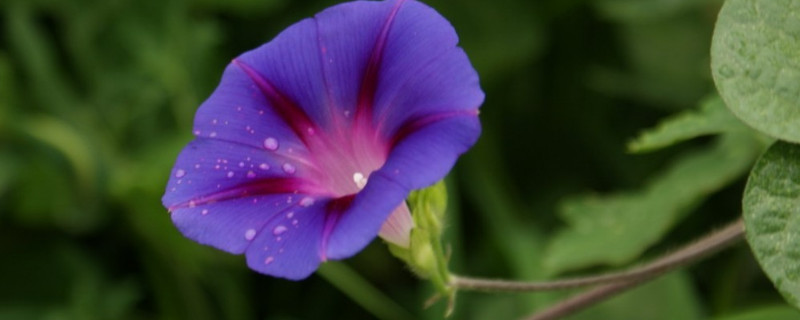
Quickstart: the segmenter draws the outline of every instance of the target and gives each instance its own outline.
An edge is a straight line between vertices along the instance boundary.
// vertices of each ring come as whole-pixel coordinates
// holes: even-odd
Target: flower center
[[[375,138],[374,131],[356,127],[350,130],[349,134],[332,135],[326,141],[313,144],[312,152],[315,158],[319,172],[319,179],[332,195],[336,197],[341,197],[357,193],[365,187],[371,173],[379,169],[385,163],[388,153],[388,146],[384,143]]]

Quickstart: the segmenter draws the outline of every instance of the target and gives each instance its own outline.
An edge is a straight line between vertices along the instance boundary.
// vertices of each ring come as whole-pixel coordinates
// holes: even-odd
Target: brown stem
[[[665,272],[694,262],[731,245],[742,239],[745,231],[743,222],[741,218],[727,226],[649,264],[633,271],[645,269],[651,272],[640,272],[637,277],[621,278],[621,281],[609,283],[569,298],[531,316],[527,320],[543,320],[556,319],[570,314],[629,289],[653,279]]]
[[[678,250],[668,254],[648,264],[629,270],[593,276],[538,282],[527,282],[474,278],[452,275],[450,284],[456,289],[495,292],[522,292],[545,291],[583,287],[601,284],[635,281],[650,278],[667,271],[687,265],[740,239],[744,232],[743,221],[739,219],[722,229],[700,239]]]

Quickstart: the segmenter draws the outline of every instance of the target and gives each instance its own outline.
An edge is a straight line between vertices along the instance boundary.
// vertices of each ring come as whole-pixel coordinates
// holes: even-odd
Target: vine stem
[[[666,272],[688,265],[731,245],[742,239],[744,234],[744,224],[741,218],[726,226],[687,245],[673,252],[667,254],[645,265],[625,271],[592,276],[540,282],[524,282],[475,278],[452,275],[450,285],[457,290],[468,290],[494,292],[520,292],[549,291],[605,284],[604,285],[572,297],[536,314],[528,319],[533,320],[540,320],[553,319],[563,316],[654,278]]]

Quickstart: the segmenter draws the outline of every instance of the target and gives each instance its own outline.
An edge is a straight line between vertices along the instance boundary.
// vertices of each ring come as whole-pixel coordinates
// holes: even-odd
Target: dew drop
[[[209,209],[203,209],[201,212],[202,215],[207,215],[209,211],[207,210]]]
[[[217,133],[215,132],[211,132],[209,135],[209,137],[216,137]]]
[[[295,213],[292,211],[291,211],[286,214],[286,218],[289,219],[293,218],[293,217]]]
[[[256,230],[254,229],[247,229],[244,235],[245,239],[249,241],[254,239],[254,238],[256,234]]]
[[[199,130],[195,130],[194,133],[195,136],[199,136],[201,133],[201,131]]]
[[[229,178],[232,178],[233,177],[235,173],[233,171],[229,171],[227,174],[228,179]]]
[[[282,167],[283,171],[289,174],[292,174],[296,172],[296,167],[293,165],[289,163],[284,163]]]
[[[264,140],[263,144],[266,149],[271,150],[273,151],[278,149],[278,140],[272,137],[269,137]]]
[[[311,127],[309,127],[308,126],[307,131],[309,135],[313,135],[315,134],[315,130]]]
[[[277,225],[273,230],[273,234],[276,236],[283,234],[288,229],[283,225]]]
[[[293,223],[291,224],[296,226],[297,225],[299,221],[296,219],[295,218],[292,222]]]
[[[357,172],[353,174],[353,179],[358,189],[363,189],[364,187],[367,183],[368,179],[361,172]]]
[[[213,119],[212,122],[212,124],[216,125],[218,122],[218,120],[217,119]]]
[[[177,171],[176,169],[175,176],[176,178],[180,178],[184,176],[187,173],[182,169],[178,169]]]
[[[270,256],[265,259],[264,263],[268,265],[269,264],[273,262],[274,261],[274,257]]]
[[[315,200],[313,198],[309,197],[305,197],[304,198],[303,197],[299,203],[301,207],[308,207],[314,204]]]
[[[259,169],[264,170],[269,170],[270,168],[270,166],[266,163],[262,163],[259,165]]]
[[[244,167],[245,165],[245,163],[243,162],[239,162],[238,166],[240,167]]]
[[[246,176],[249,178],[255,178],[256,176],[255,171],[254,173],[251,169],[250,171],[248,171]]]
[[[189,208],[194,208],[196,206],[196,202],[193,200],[189,202]]]
[[[194,168],[197,169],[201,168],[200,167],[200,164],[195,164]]]

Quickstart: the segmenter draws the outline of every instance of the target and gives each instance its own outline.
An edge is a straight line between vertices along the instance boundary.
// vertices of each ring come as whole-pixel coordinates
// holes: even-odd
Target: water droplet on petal
[[[286,218],[289,219],[293,218],[293,217],[295,213],[292,211],[291,211],[286,214]]]
[[[266,163],[262,163],[259,165],[259,169],[264,170],[269,170],[270,168],[270,166]]]
[[[233,171],[229,171],[227,174],[228,179],[229,178],[232,178],[233,177],[235,173]]]
[[[277,236],[283,234],[287,229],[286,227],[282,225],[277,225],[273,230],[273,234]]]
[[[273,138],[274,137],[269,137],[264,140],[263,144],[266,149],[274,151],[274,150],[278,149],[278,143],[277,139]]]
[[[177,171],[176,169],[175,176],[176,178],[180,178],[184,176],[187,173],[182,169],[178,169]]]
[[[245,163],[243,162],[239,162],[238,166],[240,167],[244,167],[245,165]]]
[[[209,137],[216,137],[217,133],[215,132],[211,132],[209,135]]]
[[[315,133],[315,132],[314,128],[310,127],[309,128],[308,126],[307,131],[309,135],[314,135]]]
[[[254,229],[247,229],[244,235],[245,239],[249,241],[254,239],[254,238],[256,234],[256,230]]]
[[[201,168],[200,167],[200,164],[195,164],[194,168],[197,169]]]
[[[303,197],[299,203],[301,207],[308,207],[314,204],[315,200],[313,198],[309,197],[305,197],[304,198]]]
[[[189,208],[194,208],[196,206],[196,202],[193,200],[191,201],[189,201]]]
[[[368,178],[364,176],[362,172],[357,172],[353,174],[353,179],[358,189],[363,189],[366,184],[367,184]]]
[[[296,167],[293,165],[289,163],[284,163],[282,167],[282,168],[286,173],[291,174],[292,174],[296,172]]]
[[[274,261],[274,257],[270,256],[265,259],[264,263],[268,265],[269,264],[273,262]]]
[[[256,176],[255,171],[254,173],[251,169],[250,171],[248,171],[246,176],[249,178],[255,178]]]
[[[292,222],[293,223],[291,224],[296,226],[297,225],[299,221],[296,219],[295,218]]]
[[[204,215],[208,214],[208,209],[203,209],[201,212],[202,215]]]

